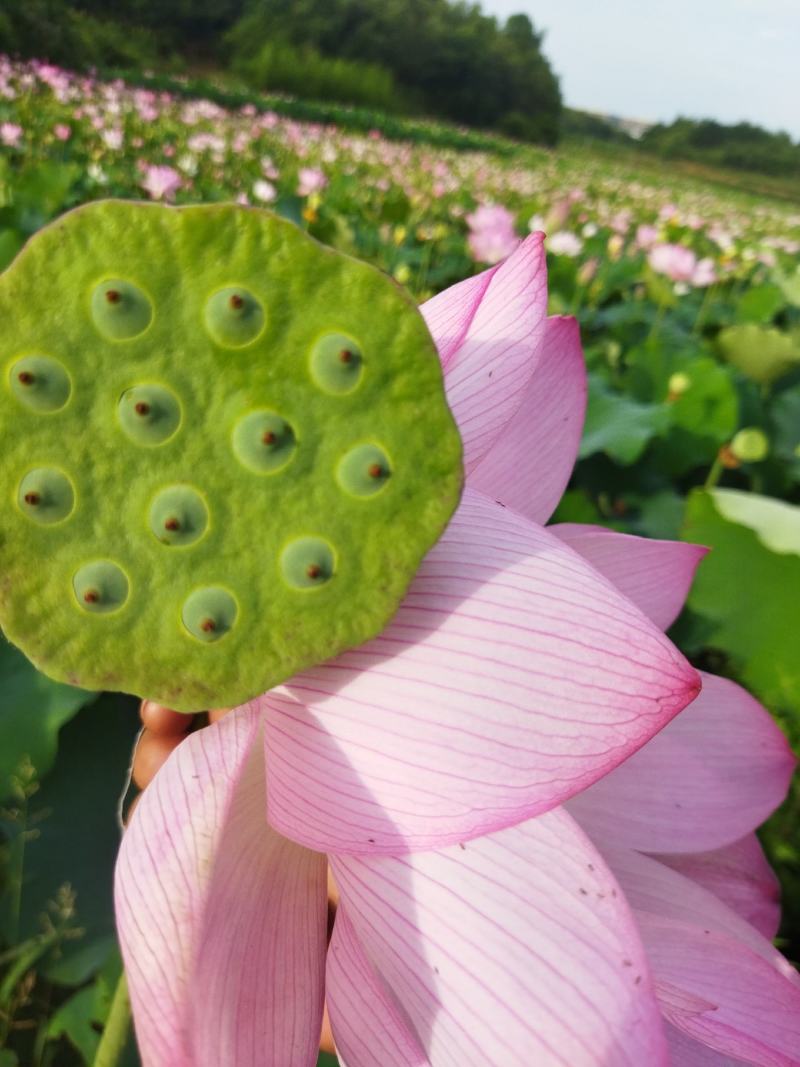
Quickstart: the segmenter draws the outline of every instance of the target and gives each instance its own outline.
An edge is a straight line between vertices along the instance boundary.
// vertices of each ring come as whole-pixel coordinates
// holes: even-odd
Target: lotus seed
[[[102,560],[85,564],[76,571],[72,581],[74,594],[79,606],[90,613],[107,614],[120,610],[126,603],[129,595],[129,580],[122,568],[110,561]]]
[[[293,458],[297,447],[293,429],[285,419],[276,413],[268,411],[254,411],[239,420],[234,430],[232,444],[234,453],[241,464],[251,472],[259,474],[275,474],[287,467]]]
[[[151,502],[149,521],[151,531],[163,544],[174,547],[187,547],[199,541],[207,530],[209,519],[208,509],[204,499],[199,492],[190,486],[178,485],[161,490]]]
[[[326,393],[336,395],[345,395],[354,391],[361,382],[363,369],[363,360],[359,346],[352,340],[339,333],[332,333],[319,338],[312,348],[310,356],[310,370],[312,378],[316,385]]]
[[[285,581],[292,587],[299,590],[308,590],[320,588],[329,582],[335,575],[335,557],[332,547],[323,539],[316,537],[302,537],[291,542],[283,549],[280,560],[281,573]]]
[[[48,468],[38,468],[28,472],[21,481],[18,492],[18,501],[23,512],[37,523],[45,525],[52,525],[63,521],[73,512],[75,498],[72,484],[66,475],[59,470]]]
[[[199,640],[207,643],[219,641],[235,626],[239,612],[236,600],[230,592],[220,587],[209,587],[196,590],[188,596],[183,606],[181,615],[184,627],[193,636]]]
[[[39,413],[53,413],[61,410],[66,405],[71,393],[71,383],[68,373],[61,363],[50,356],[28,356],[16,361],[12,368],[10,382],[12,392],[20,403],[29,410]]]
[[[91,313],[96,328],[104,338],[114,341],[125,341],[134,339],[145,332],[151,324],[153,317],[153,307],[150,299],[140,287],[131,282],[116,279],[102,282],[94,288],[91,298]]]
[[[228,287],[218,291],[207,301],[204,312],[205,327],[213,340],[222,347],[236,349],[245,347],[255,342],[264,330],[266,319],[262,304],[254,295],[245,289]]]
[[[391,474],[391,467],[385,452],[375,444],[363,444],[350,449],[341,460],[337,469],[337,479],[340,486],[348,493],[356,497],[372,497],[386,488]]]
[[[140,446],[152,447],[164,444],[174,436],[180,425],[182,417],[181,406],[176,396],[166,387],[154,383],[135,386],[123,392],[117,407],[117,417],[122,430],[131,441]]]

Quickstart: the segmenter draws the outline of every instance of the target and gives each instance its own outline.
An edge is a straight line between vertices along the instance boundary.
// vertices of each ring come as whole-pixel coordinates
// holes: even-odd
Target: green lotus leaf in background
[[[718,338],[719,349],[724,359],[754,381],[765,384],[775,381],[794,368],[800,366],[800,340],[775,328],[768,328],[752,323],[745,323],[722,330]]]
[[[627,465],[637,461],[653,437],[665,431],[670,421],[669,409],[663,405],[641,404],[617,393],[611,392],[597,376],[590,375],[587,413],[579,457],[585,458],[598,452],[603,452],[616,462]]]
[[[712,549],[700,566],[687,604],[708,624],[707,644],[727,654],[736,676],[772,709],[790,709],[800,703],[800,657],[798,653],[797,619],[800,600],[800,508],[751,493],[717,489],[712,491],[696,490],[689,495],[682,536],[686,540],[707,545]]]
[[[25,760],[30,761],[40,778],[50,769],[56,753],[58,732],[82,707],[95,698],[95,694],[50,680],[34,668],[20,651],[6,641],[0,633],[0,798],[7,796],[12,786],[11,778]]]

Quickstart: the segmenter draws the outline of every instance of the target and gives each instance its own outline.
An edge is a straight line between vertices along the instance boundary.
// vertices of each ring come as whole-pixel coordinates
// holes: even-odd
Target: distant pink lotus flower
[[[695,287],[706,287],[714,284],[717,280],[717,275],[714,261],[709,257],[704,257],[698,261],[692,273],[690,280],[690,284]]]
[[[510,255],[521,242],[515,231],[515,219],[512,213],[502,206],[494,204],[483,204],[465,218],[469,227],[468,246],[473,257],[476,261],[489,264],[496,264]]]
[[[652,246],[648,257],[648,261],[652,269],[664,275],[677,282],[689,282],[697,264],[697,257],[692,250],[682,245],[667,243]]]
[[[683,283],[696,287],[707,287],[717,280],[716,270],[712,259],[707,257],[699,260],[693,251],[681,245],[664,243],[652,246],[647,260],[652,269],[667,276],[677,283]]]
[[[167,165],[146,165],[144,169],[144,177],[140,184],[152,199],[172,201],[176,193],[183,185],[183,180],[178,171]]]
[[[547,250],[554,254],[574,257],[578,255],[583,248],[583,241],[574,233],[567,231],[560,231],[555,233],[547,239]]]
[[[567,484],[578,449],[586,398],[585,369],[574,319],[548,317],[542,235],[530,236],[507,261],[448,290],[422,307],[442,360],[448,397],[464,438],[468,488],[448,531],[427,557],[395,619],[377,639],[298,676],[180,743],[144,793],[123,839],[116,876],[117,917],[144,1067],[313,1067],[326,997],[340,1059],[350,1067],[449,1067],[453,1064],[557,1067],[721,1067],[731,1062],[790,1067],[800,1046],[800,984],[769,942],[776,925],[775,885],[751,831],[781,799],[792,766],[785,741],[762,708],[736,685],[709,676],[698,700],[698,675],[661,633],[679,611],[703,549],[578,526],[543,528]],[[326,853],[342,898],[326,952]]]
[[[658,228],[652,225],[646,224],[642,224],[637,227],[635,242],[637,248],[642,249],[650,249],[658,242],[659,234]]]
[[[56,138],[62,142],[67,140],[71,137],[72,133],[71,127],[62,123],[60,123],[55,125],[53,132]]]
[[[328,180],[323,171],[313,168],[301,168],[298,173],[298,181],[297,192],[299,196],[305,197],[315,193],[321,192],[328,184]]]
[[[270,182],[264,179],[260,179],[255,182],[253,186],[253,196],[263,203],[268,203],[274,201],[277,197],[277,191],[274,185]]]
[[[3,122],[0,126],[0,142],[7,147],[18,147],[21,141],[23,134],[23,129],[20,125],[10,122]]]

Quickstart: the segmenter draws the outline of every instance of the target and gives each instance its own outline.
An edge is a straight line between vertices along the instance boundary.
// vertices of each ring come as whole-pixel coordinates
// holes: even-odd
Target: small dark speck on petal
[[[579,892],[583,895],[588,895],[588,891],[584,888],[583,887],[579,887]]]
[[[623,966],[627,967],[631,967],[633,964],[631,960],[629,959],[623,959]]]
[[[635,984],[638,985],[640,984],[642,980],[642,976],[638,974],[635,980]]]
[[[459,848],[462,850],[466,850],[466,846],[461,842],[459,842]]]
[[[595,869],[594,865],[591,863],[588,864],[588,868],[590,871],[594,871]]]
[[[372,844],[375,843],[375,839],[373,838],[368,838],[368,843]]]

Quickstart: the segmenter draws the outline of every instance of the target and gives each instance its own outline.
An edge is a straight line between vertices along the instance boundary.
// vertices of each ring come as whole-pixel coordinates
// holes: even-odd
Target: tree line
[[[542,50],[543,39],[526,15],[514,15],[503,23],[483,13],[478,4],[440,0],[129,0],[123,5],[109,6],[106,0],[4,0],[0,20],[0,47],[14,54],[35,55],[68,65],[95,64],[106,66],[172,62],[230,67],[257,88],[293,92],[311,89],[323,97],[432,115],[550,145],[557,140],[561,107],[560,86]]]

